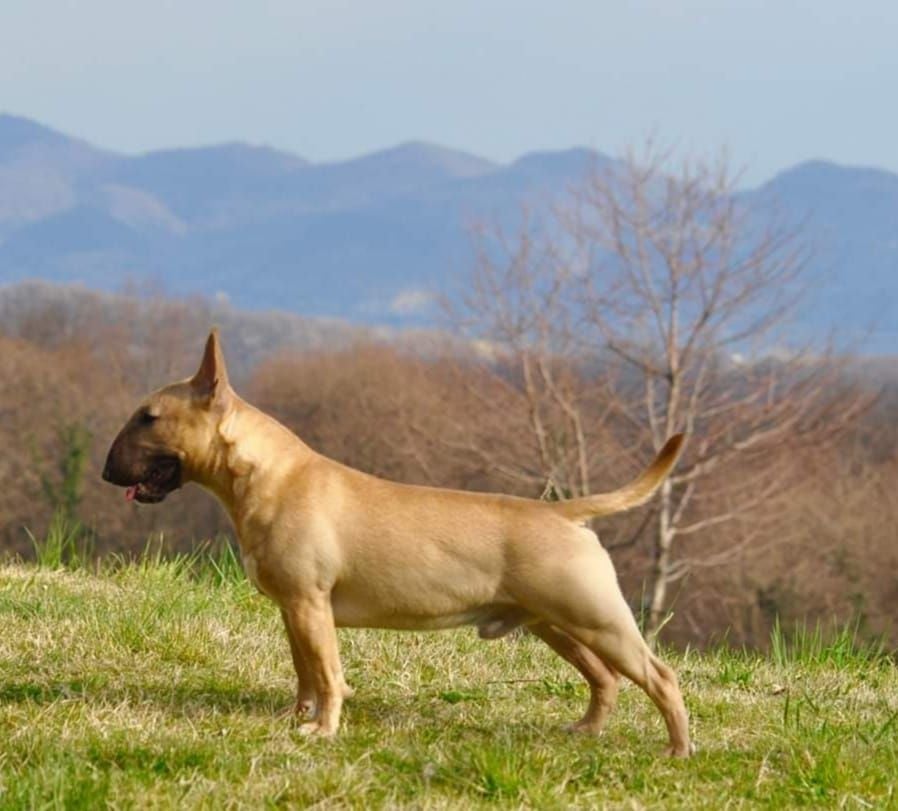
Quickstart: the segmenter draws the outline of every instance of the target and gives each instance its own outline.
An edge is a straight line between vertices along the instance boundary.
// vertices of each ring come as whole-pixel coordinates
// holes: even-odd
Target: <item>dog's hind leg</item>
[[[631,611],[622,595],[609,557],[603,548],[596,544],[580,548],[580,554],[567,559],[545,575],[552,588],[530,593],[522,601],[526,607],[582,644],[611,668],[634,682],[647,693],[664,717],[669,736],[668,754],[681,757],[691,754],[687,714],[675,673],[651,652],[641,634]]]
[[[595,735],[600,733],[609,715],[616,703],[619,684],[619,675],[588,648],[550,624],[542,622],[529,627],[530,631],[541,639],[580,672],[589,685],[590,691],[590,701],[583,718],[567,727],[571,731]]]
[[[688,717],[676,677],[672,669],[655,656],[645,643],[634,622],[632,629],[617,627],[587,628],[569,627],[564,630],[581,641],[603,660],[643,689],[662,713],[667,727],[669,738],[668,754],[679,757],[688,757],[691,753],[688,726]]]

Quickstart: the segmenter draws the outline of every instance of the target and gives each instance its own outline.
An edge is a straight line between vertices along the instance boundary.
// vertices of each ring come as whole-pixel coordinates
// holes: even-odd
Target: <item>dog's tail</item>
[[[651,465],[632,482],[615,491],[551,503],[554,510],[568,519],[579,522],[624,511],[645,503],[654,493],[670,472],[678,460],[685,438],[683,434],[676,434],[668,440]]]

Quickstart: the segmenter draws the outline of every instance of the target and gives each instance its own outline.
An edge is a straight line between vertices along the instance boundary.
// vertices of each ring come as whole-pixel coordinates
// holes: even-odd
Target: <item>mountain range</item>
[[[105,150],[23,118],[0,114],[0,284],[34,278],[110,291],[150,283],[170,293],[227,297],[236,307],[337,317],[368,324],[423,325],[433,316],[433,295],[460,286],[473,261],[469,227],[475,221],[515,222],[525,204],[559,198],[591,169],[614,159],[585,148],[528,154],[509,164],[497,164],[477,156],[417,141],[343,162],[316,164],[286,152],[240,143],[130,155]],[[802,224],[802,236],[814,249],[807,277],[812,287],[804,325],[822,336],[836,326],[844,337],[863,337],[863,350],[880,354],[898,353],[898,174],[810,160],[784,171],[760,187],[739,192],[742,202],[761,209],[774,205],[787,220]]]

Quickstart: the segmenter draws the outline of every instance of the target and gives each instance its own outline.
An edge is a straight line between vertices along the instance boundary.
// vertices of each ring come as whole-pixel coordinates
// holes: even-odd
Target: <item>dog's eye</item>
[[[140,413],[139,420],[142,425],[149,425],[153,423],[158,419],[158,415],[152,414],[149,410],[145,410]]]

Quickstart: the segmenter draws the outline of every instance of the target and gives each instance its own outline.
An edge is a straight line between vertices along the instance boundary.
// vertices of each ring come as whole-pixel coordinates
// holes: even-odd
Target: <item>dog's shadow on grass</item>
[[[34,680],[0,682],[0,704],[27,703],[46,706],[59,702],[79,702],[98,706],[128,704],[138,706],[150,704],[177,716],[201,715],[211,711],[225,713],[240,712],[252,716],[271,717],[290,709],[296,697],[291,690],[276,687],[266,688],[215,683],[181,684],[92,683],[75,680],[45,682]],[[404,720],[431,715],[418,701],[409,701],[403,697],[373,693],[353,696],[344,707],[359,720],[375,723],[381,719]]]
[[[293,696],[286,690],[274,688],[267,689],[214,684],[141,684],[108,684],[92,685],[73,680],[61,682],[20,681],[0,683],[0,705],[8,703],[31,703],[45,706],[59,702],[81,702],[96,705],[111,705],[130,704],[136,706],[151,704],[176,716],[193,716],[213,711],[225,713],[243,712],[249,715],[272,716],[289,706]]]
[[[130,705],[136,708],[150,706],[177,718],[200,718],[210,713],[237,714],[258,720],[275,719],[289,709],[295,699],[291,690],[282,688],[264,688],[224,684],[91,684],[75,680],[46,682],[20,681],[0,682],[0,704],[30,704],[45,707],[55,704],[77,703],[99,707]],[[458,734],[464,730],[469,735],[491,734],[495,731],[492,722],[475,721],[469,711],[437,693],[425,690],[411,701],[408,696],[376,692],[358,693],[346,702],[344,717],[350,727],[370,729],[389,727],[395,730],[433,729],[434,735],[440,736],[449,720]],[[522,739],[533,735],[533,723],[503,723],[506,733],[519,725]],[[286,716],[278,719],[290,724]]]

